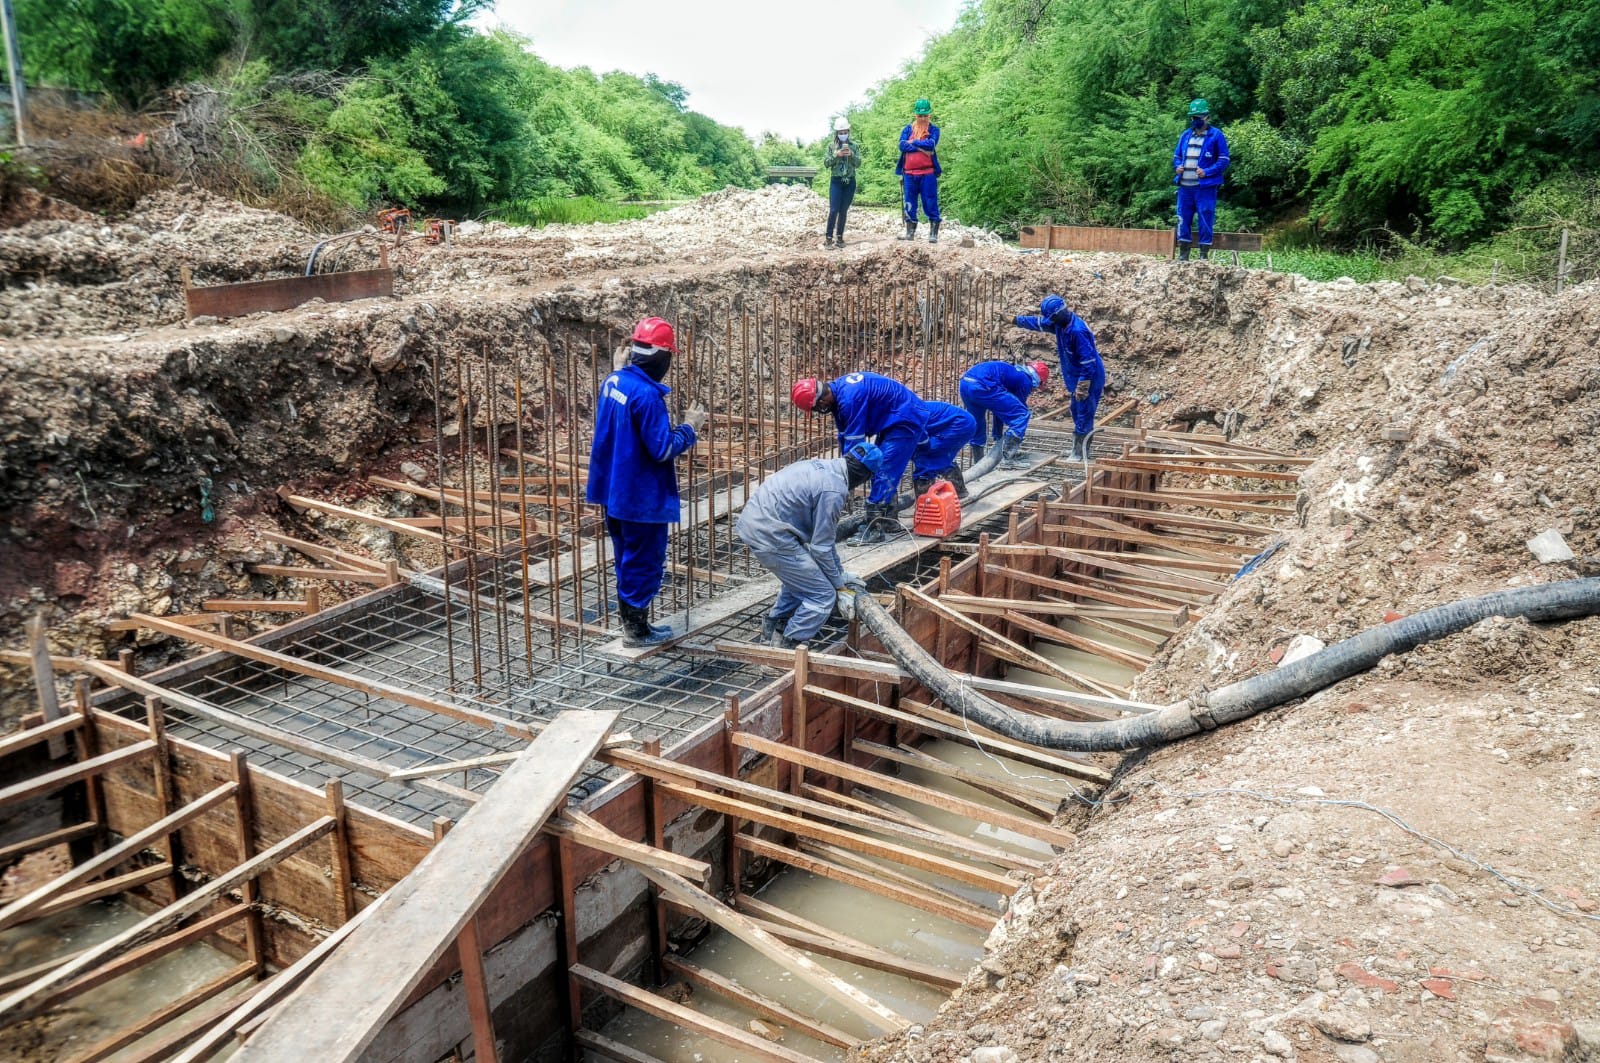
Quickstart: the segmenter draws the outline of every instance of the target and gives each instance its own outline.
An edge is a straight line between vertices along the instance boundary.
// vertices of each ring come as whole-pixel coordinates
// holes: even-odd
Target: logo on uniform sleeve
[[[628,395],[622,391],[618,385],[619,378],[614,374],[607,378],[602,389],[602,398],[613,400],[625,406],[628,401]]]

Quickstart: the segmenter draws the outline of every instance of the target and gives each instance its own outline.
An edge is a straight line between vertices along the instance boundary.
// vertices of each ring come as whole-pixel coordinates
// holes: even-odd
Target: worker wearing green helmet
[[[1177,186],[1177,239],[1180,260],[1188,260],[1194,241],[1194,223],[1198,217],[1199,257],[1207,258],[1212,244],[1218,190],[1230,161],[1227,141],[1221,130],[1210,125],[1210,107],[1206,99],[1193,99],[1188,106],[1189,125],[1180,136],[1173,156],[1174,182]]]
[[[895,172],[902,177],[905,232],[901,239],[914,240],[918,222],[917,207],[919,200],[930,224],[929,243],[937,243],[941,219],[938,203],[937,180],[942,171],[937,156],[937,146],[940,134],[939,128],[931,123],[931,102],[924,97],[914,102],[912,122],[903,128],[900,140],[900,156]]]

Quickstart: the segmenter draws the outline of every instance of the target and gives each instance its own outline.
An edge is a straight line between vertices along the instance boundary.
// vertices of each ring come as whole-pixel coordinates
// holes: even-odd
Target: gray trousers
[[[810,552],[796,540],[791,547],[752,549],[752,553],[759,563],[781,581],[782,588],[768,616],[775,620],[788,619],[783,634],[794,641],[807,641],[820,630],[834,609],[837,593],[831,581],[823,572]]]

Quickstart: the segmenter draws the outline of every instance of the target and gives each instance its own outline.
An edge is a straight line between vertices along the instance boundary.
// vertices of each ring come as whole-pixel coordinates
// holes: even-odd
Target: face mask
[[[839,131],[836,135],[839,142],[842,143],[847,141],[849,136],[848,131]]]
[[[1191,125],[1193,129],[1200,130],[1204,128],[1207,122],[1207,118],[1203,116],[1196,116],[1191,118]]]
[[[630,357],[631,364],[637,366],[655,381],[660,382],[667,375],[672,359],[672,353],[664,348],[643,352],[635,348]]]

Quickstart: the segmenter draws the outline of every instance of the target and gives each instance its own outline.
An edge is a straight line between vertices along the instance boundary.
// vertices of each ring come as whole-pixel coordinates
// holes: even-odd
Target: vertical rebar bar
[[[447,529],[441,527],[442,574],[444,590],[443,606],[447,652],[447,666],[449,689],[454,690],[456,683],[456,668],[453,626],[453,609],[451,593],[451,573],[452,559]],[[437,349],[432,357],[437,469],[440,491],[446,488],[446,459],[445,454],[442,391],[442,376],[439,361],[440,356]],[[441,514],[447,514],[447,510],[441,503]]]

